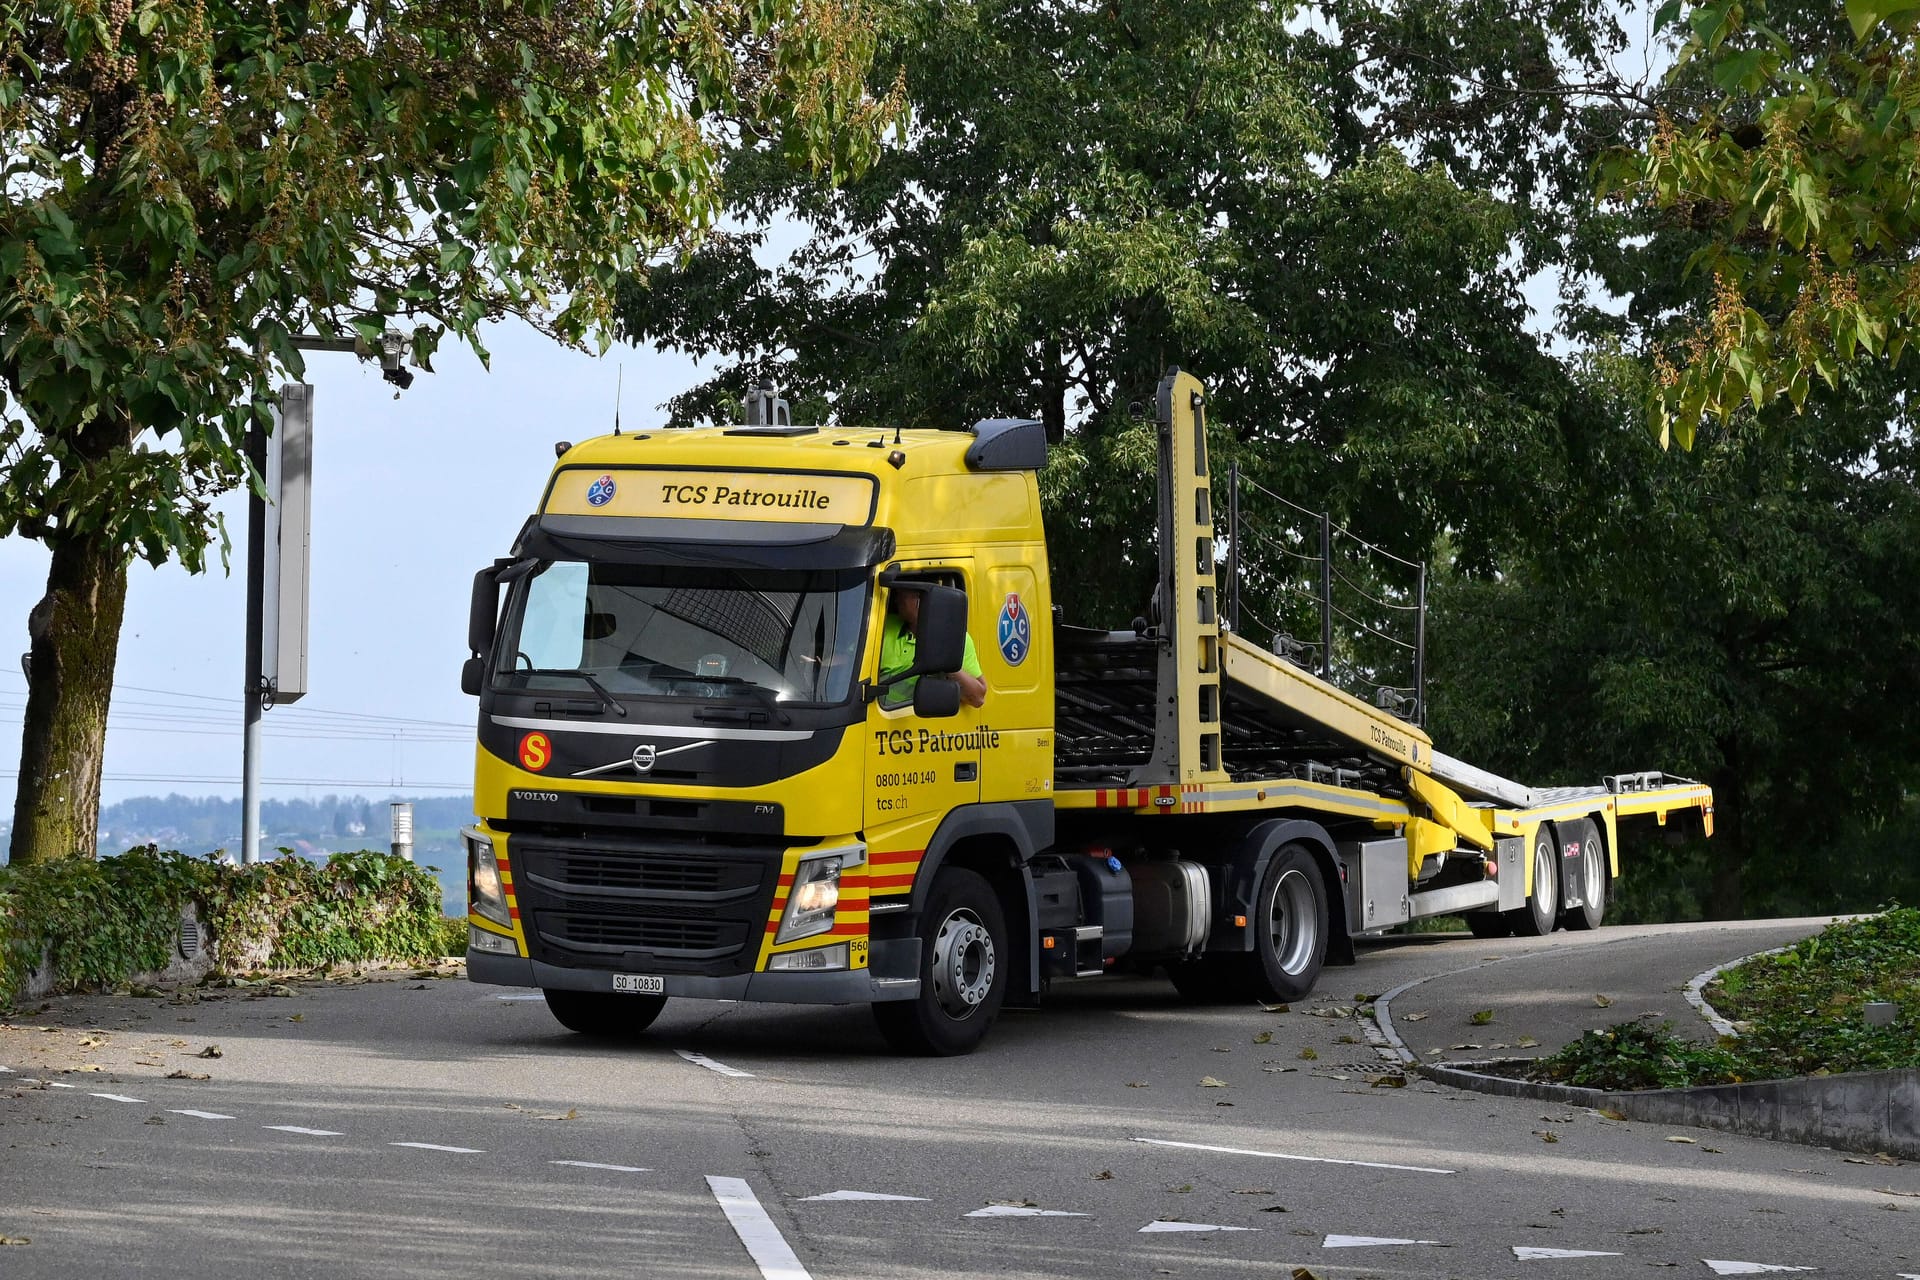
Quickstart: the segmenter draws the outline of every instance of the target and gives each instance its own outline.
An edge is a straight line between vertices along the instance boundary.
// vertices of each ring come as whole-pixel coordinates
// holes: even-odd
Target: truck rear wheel
[[[1560,919],[1565,928],[1581,931],[1596,929],[1603,922],[1609,888],[1610,869],[1605,848],[1597,825],[1590,818],[1568,824],[1566,833],[1568,840],[1579,839],[1580,854],[1577,860],[1572,860],[1574,882],[1568,885],[1569,897],[1578,896],[1579,903],[1566,908]]]
[[[1267,866],[1256,901],[1254,949],[1250,971],[1258,995],[1268,1000],[1293,1001],[1311,993],[1324,963],[1328,939],[1328,918],[1324,882],[1318,863],[1304,846],[1290,843],[1275,853]]]
[[[543,994],[550,1012],[564,1027],[579,1034],[604,1039],[629,1039],[637,1037],[649,1027],[664,1009],[668,997],[565,990],[544,990]]]
[[[940,871],[921,917],[920,993],[913,1000],[881,1002],[871,1005],[875,1022],[889,1046],[899,1053],[953,1057],[971,1052],[987,1034],[1004,1000],[1010,956],[1003,912],[990,884],[978,874],[960,867]]]
[[[1542,822],[1537,829],[1532,846],[1532,865],[1533,887],[1525,904],[1507,913],[1515,935],[1522,937],[1543,937],[1553,932],[1559,911],[1559,852],[1552,824]]]

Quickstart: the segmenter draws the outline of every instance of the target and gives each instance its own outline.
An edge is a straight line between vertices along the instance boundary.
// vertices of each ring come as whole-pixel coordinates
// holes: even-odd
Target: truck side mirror
[[[500,566],[496,565],[476,572],[473,579],[468,626],[468,647],[473,654],[484,656],[492,649],[498,614],[498,577]]]
[[[477,696],[481,693],[485,677],[486,657],[479,655],[469,656],[462,665],[460,683],[462,692],[469,696]]]
[[[930,584],[924,588],[916,627],[916,672],[944,674],[960,670],[964,661],[968,604],[965,592],[955,588]]]
[[[913,696],[913,709],[916,716],[924,718],[952,717],[958,714],[961,700],[958,682],[948,676],[927,675],[916,679]]]

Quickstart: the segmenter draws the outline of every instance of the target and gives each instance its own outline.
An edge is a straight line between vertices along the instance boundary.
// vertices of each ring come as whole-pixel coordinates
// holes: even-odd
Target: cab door
[[[980,801],[982,753],[992,735],[985,721],[993,703],[990,691],[986,707],[975,709],[963,703],[955,717],[923,718],[914,714],[910,697],[882,695],[869,705],[866,726],[864,817],[870,864],[870,890],[876,903],[910,892],[915,871],[941,821],[954,809]],[[903,570],[917,577],[933,577],[969,592],[970,629],[977,652],[982,645],[970,560],[902,564]],[[886,622],[889,591],[877,591],[875,612],[870,620],[872,679],[878,680],[879,639]]]

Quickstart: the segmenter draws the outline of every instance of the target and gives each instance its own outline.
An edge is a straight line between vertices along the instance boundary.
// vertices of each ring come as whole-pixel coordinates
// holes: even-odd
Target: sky
[[[664,422],[663,403],[698,379],[694,363],[685,357],[619,345],[598,358],[567,350],[520,322],[503,322],[489,330],[490,372],[467,350],[449,345],[397,400],[376,366],[343,354],[313,354],[307,363],[314,404],[308,695],[297,703],[265,712],[261,769],[265,797],[458,794],[471,789],[476,706],[458,686],[472,574],[506,549],[543,489],[558,439],[575,441],[610,431],[622,369],[622,427],[644,429]],[[233,548],[230,574],[213,557],[204,576],[137,563],[132,567],[107,740],[103,803],[146,794],[239,795],[245,599],[245,501],[236,493],[221,503]],[[41,544],[17,537],[0,540],[0,783],[11,817],[26,687],[18,658],[28,647],[26,615],[44,592],[48,558]]]

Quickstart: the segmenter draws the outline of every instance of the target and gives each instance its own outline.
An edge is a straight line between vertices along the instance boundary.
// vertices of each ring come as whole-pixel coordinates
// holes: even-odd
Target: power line
[[[452,783],[407,781],[399,784],[389,781],[312,778],[266,778],[261,780],[265,785],[293,787],[331,786],[385,792],[401,792],[421,789],[463,792],[471,790],[471,782]],[[101,781],[120,783],[194,783],[238,786],[241,781],[237,776],[198,776],[155,774],[105,774]],[[18,770],[0,770],[0,777],[18,777]]]

